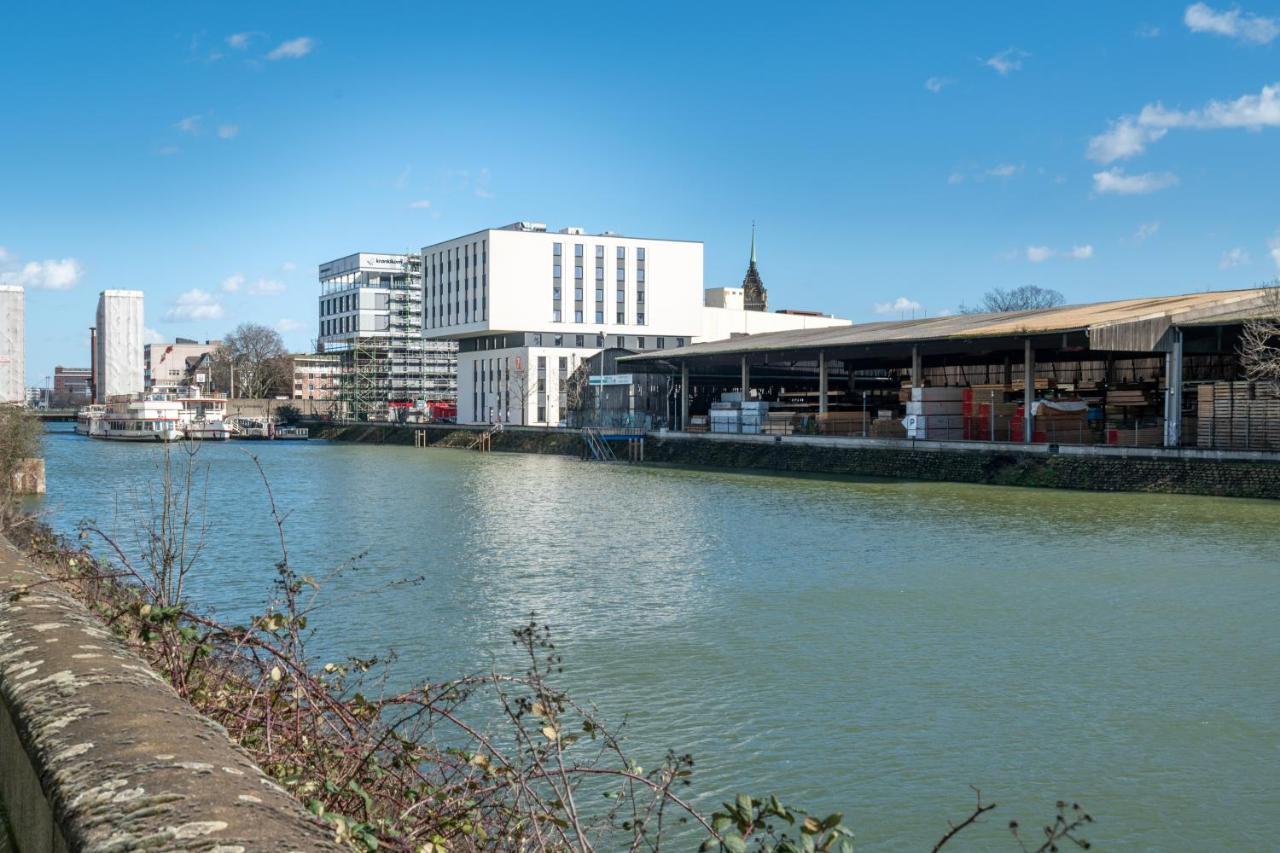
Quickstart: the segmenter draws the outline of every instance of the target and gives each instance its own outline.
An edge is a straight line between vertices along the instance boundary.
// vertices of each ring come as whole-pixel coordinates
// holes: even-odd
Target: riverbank
[[[1057,453],[1044,444],[1025,449],[1010,445],[995,449],[982,445],[843,438],[697,435],[673,433],[648,435],[645,442],[645,464],[784,472],[1112,492],[1138,492],[1248,498],[1280,499],[1280,462],[1262,455],[1144,449],[1062,447]],[[424,436],[426,446],[465,449],[473,444],[482,428],[459,426],[354,425],[314,427],[313,436],[338,441],[415,446],[415,433]],[[584,451],[580,433],[570,430],[510,427],[492,436],[493,451],[579,456]]]

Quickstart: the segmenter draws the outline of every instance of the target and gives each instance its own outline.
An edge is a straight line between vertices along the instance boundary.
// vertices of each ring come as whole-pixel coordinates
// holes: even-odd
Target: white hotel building
[[[540,223],[520,222],[423,247],[423,333],[426,338],[458,340],[457,401],[459,423],[483,423],[498,420],[512,424],[557,425],[566,417],[565,381],[581,363],[607,347],[639,351],[672,348],[737,333],[848,324],[835,318],[745,311],[738,307],[704,307],[702,242],[633,237],[606,232],[588,235],[582,228],[566,228],[552,234]]]

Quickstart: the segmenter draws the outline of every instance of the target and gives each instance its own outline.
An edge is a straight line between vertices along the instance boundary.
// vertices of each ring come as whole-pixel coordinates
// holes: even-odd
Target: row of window
[[[562,243],[556,241],[553,245],[552,272],[552,322],[563,322],[566,315],[564,304],[562,259],[564,248]],[[584,276],[584,244],[578,243],[574,245],[574,296],[572,314],[574,323],[585,323]],[[594,322],[600,324],[606,323],[604,245],[595,245],[594,279],[595,283]],[[616,296],[613,320],[618,324],[626,324],[626,247],[615,247],[617,262],[615,268]],[[644,247],[636,247],[636,280],[637,286],[636,325],[645,325],[644,289],[646,252]]]
[[[487,240],[482,239],[432,253],[427,259],[425,286],[428,304],[423,318],[432,327],[483,321],[488,319],[487,304],[488,285],[487,268]]]
[[[571,346],[584,348],[587,336],[581,334],[573,335],[533,333],[530,336],[530,345],[559,347],[564,346],[567,339],[572,341]],[[628,346],[628,341],[633,342],[635,350],[648,350],[648,341],[653,340],[655,349],[666,349],[668,339],[664,336],[656,337],[617,335],[612,337],[614,346],[624,349],[633,348]],[[606,336],[598,333],[593,336],[595,348],[603,348],[606,344]],[[675,348],[684,347],[686,339],[682,336],[673,338]]]

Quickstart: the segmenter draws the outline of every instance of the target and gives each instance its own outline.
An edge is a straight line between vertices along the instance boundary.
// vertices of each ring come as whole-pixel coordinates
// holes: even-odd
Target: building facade
[[[552,233],[542,223],[520,222],[423,247],[423,334],[432,339],[452,339],[458,342],[457,382],[458,422],[555,425],[565,422],[571,402],[568,380],[582,362],[607,346],[637,351],[682,346],[693,341],[701,332],[703,247],[701,242],[624,236],[608,232],[588,235],[583,228],[568,228]]]
[[[96,402],[105,403],[112,398],[140,394],[145,390],[144,341],[144,295],[142,291],[126,290],[105,290],[100,293],[96,317],[94,356],[94,385]]]
[[[58,406],[77,406],[92,402],[92,368],[66,367],[60,365],[55,367],[53,377],[53,399],[51,405]]]
[[[144,382],[146,390],[150,391],[154,386],[170,386],[189,383],[202,384],[207,380],[197,381],[194,369],[206,354],[213,355],[220,349],[221,343],[217,341],[202,342],[178,337],[173,343],[144,344]]]
[[[423,298],[421,257],[413,254],[357,253],[319,265],[320,296],[318,302],[319,335],[317,348],[323,354],[335,354],[339,360],[337,398],[341,400],[347,416],[362,419],[381,416],[390,405],[454,399],[456,392],[456,342],[449,340],[428,340],[423,337]]]
[[[25,320],[24,289],[18,286],[0,285],[0,403],[22,403],[25,398]]]
[[[340,376],[341,366],[339,354],[297,354],[292,356],[293,370],[293,400],[330,401],[337,399],[340,388]]]

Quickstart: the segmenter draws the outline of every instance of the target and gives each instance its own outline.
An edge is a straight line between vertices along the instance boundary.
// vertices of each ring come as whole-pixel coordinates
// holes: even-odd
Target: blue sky
[[[355,251],[400,251],[517,219],[705,241],[707,286],[738,283],[745,269],[751,220],[758,221],[760,266],[774,307],[815,308],[860,320],[953,309],[989,289],[1030,283],[1056,288],[1073,301],[1249,286],[1280,271],[1280,2],[1255,0],[1236,6],[1215,3],[937,4],[628,4],[24,3],[7,5],[0,31],[0,280],[27,285],[27,380],[40,385],[55,364],[84,364],[97,291],[107,288],[145,289],[148,327],[163,339],[216,337],[244,319],[277,325],[293,350],[306,350],[315,332],[316,264]]]

